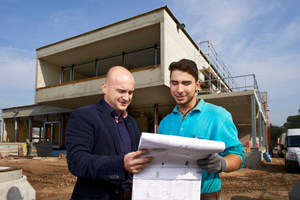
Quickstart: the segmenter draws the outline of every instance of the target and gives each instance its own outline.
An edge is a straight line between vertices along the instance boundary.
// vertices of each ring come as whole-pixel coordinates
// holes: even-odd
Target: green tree
[[[292,128],[300,128],[300,115],[296,116],[290,123],[290,124],[287,125],[287,129]]]
[[[271,141],[273,145],[276,145],[277,144],[277,140],[280,136],[282,133],[286,132],[286,129],[284,127],[280,127],[275,125],[270,124],[270,129]]]

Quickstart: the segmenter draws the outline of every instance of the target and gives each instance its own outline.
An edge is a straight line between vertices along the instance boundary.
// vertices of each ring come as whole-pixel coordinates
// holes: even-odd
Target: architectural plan
[[[148,153],[144,157],[152,156],[154,158],[151,164],[146,167],[141,173],[134,174],[133,185],[133,193],[132,200],[149,200],[153,199],[158,200],[171,200],[200,199],[201,183],[202,171],[198,166],[196,162],[199,159],[207,157],[211,154],[222,152],[225,148],[225,144],[222,142],[201,139],[167,135],[161,135],[149,133],[142,133],[139,145],[139,149],[148,149]]]

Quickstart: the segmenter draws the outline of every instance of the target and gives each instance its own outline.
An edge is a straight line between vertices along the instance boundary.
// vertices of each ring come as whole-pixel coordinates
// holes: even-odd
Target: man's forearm
[[[225,168],[224,172],[231,172],[239,169],[241,164],[241,159],[238,155],[234,154],[229,154],[223,158],[225,159],[225,160],[227,164],[226,169]]]

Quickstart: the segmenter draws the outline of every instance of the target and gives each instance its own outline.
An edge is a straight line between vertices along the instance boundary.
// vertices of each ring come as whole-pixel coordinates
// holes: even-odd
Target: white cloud
[[[229,0],[224,1],[216,0],[207,1],[203,0],[183,0],[150,1],[146,3],[135,2],[125,9],[128,3],[119,3],[89,0],[89,3],[79,1],[71,5],[67,3],[51,4],[43,3],[31,5],[27,3],[12,6],[15,10],[1,14],[0,20],[3,25],[0,40],[2,44],[0,50],[0,85],[6,88],[0,87],[1,93],[0,103],[1,107],[9,105],[21,104],[17,95],[25,97],[29,93],[29,103],[34,93],[35,81],[35,50],[29,51],[23,49],[37,48],[86,32],[150,10],[155,5],[167,5],[178,20],[186,25],[186,30],[196,42],[210,40],[217,52],[228,68],[232,75],[255,74],[261,91],[268,91],[271,113],[271,118],[276,120],[276,125],[281,125],[292,110],[299,110],[299,104],[294,100],[300,98],[298,83],[300,55],[300,24],[299,5],[298,1],[265,1],[255,0],[251,1]],[[12,96],[11,100],[1,100],[6,95]],[[6,94],[10,91],[14,91],[16,95],[12,93]],[[14,47],[6,47],[10,44]]]
[[[296,103],[294,99],[300,99],[299,79],[300,69],[299,65],[300,61],[300,34],[300,15],[295,8],[299,6],[297,2],[292,2],[288,3],[280,1],[239,1],[235,0],[223,1],[205,1],[193,0],[181,1],[177,0],[172,4],[175,9],[170,6],[171,10],[176,14],[181,23],[185,23],[187,32],[191,35],[195,42],[210,40],[218,54],[226,65],[233,76],[251,74],[255,74],[260,90],[268,92],[271,112],[271,118],[276,125],[282,125],[288,116],[294,114],[293,110],[297,111],[300,103]]]
[[[18,49],[11,47],[2,47],[0,50],[0,85],[8,87],[14,89],[33,89],[35,86],[35,71],[36,65],[35,56],[35,52],[29,52],[26,50]]]

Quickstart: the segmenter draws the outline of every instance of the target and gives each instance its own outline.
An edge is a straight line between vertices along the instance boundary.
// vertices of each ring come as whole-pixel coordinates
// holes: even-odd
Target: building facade
[[[252,138],[259,137],[259,145],[264,146],[265,140],[267,119],[265,115],[264,103],[259,100],[259,87],[237,92],[220,74],[217,67],[203,53],[185,30],[184,25],[177,20],[168,7],[163,7],[134,17],[42,47],[36,49],[36,70],[35,105],[3,109],[2,116],[1,142],[23,142],[27,139],[32,142],[46,142],[51,143],[54,149],[65,149],[64,139],[69,117],[72,111],[79,107],[98,102],[103,96],[101,85],[105,80],[105,75],[110,67],[117,65],[123,66],[133,73],[136,83],[136,87],[132,103],[129,108],[129,112],[139,123],[142,132],[156,132],[160,120],[173,110],[175,103],[169,91],[169,72],[168,67],[171,62],[186,58],[196,62],[200,72],[199,78],[203,83],[197,97],[224,107],[232,113],[234,121],[239,130],[239,137],[245,148]],[[245,108],[245,113],[239,113],[241,107]],[[239,101],[232,101],[232,99],[239,99]]]

